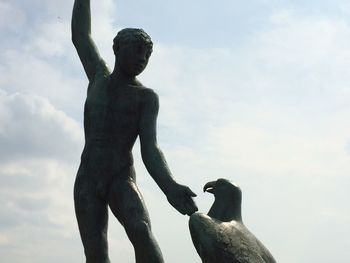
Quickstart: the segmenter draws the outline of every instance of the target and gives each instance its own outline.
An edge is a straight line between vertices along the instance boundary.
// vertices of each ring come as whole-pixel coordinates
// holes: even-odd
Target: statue
[[[225,179],[218,179],[217,181],[207,183],[204,187],[204,191],[214,194],[215,200],[210,210],[207,215],[200,213],[193,214],[190,218],[189,225],[192,239],[196,249],[201,258],[203,263],[276,263],[272,255],[265,247],[247,228],[243,223],[241,213],[241,209],[242,193],[239,187],[233,184],[229,181]]]
[[[80,58],[89,81],[84,111],[85,145],[81,156],[81,160],[74,187],[74,196],[76,216],[87,262],[92,263],[109,263],[107,239],[108,205],[114,215],[123,226],[134,248],[136,262],[164,262],[160,249],[151,231],[150,219],[144,202],[136,184],[136,178],[133,163],[132,148],[138,136],[140,140],[142,159],[149,173],[166,196],[170,204],[181,213],[190,215],[198,210],[192,198],[196,196],[188,187],[177,183],[172,176],[164,157],[157,144],[156,131],[156,123],[159,106],[158,97],[154,91],[143,86],[136,78],[146,67],[151,54],[153,45],[149,36],[141,29],[122,29],[114,39],[113,49],[115,56],[114,72],[110,72],[98,51],[91,36],[90,0],[75,0],[72,18],[72,40]]]

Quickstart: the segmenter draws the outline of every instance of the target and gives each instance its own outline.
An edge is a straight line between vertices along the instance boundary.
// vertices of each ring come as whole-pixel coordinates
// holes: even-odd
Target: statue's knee
[[[85,248],[86,262],[87,263],[108,263],[110,262],[108,256],[107,246],[102,245],[96,242],[90,242],[90,244]]]
[[[110,263],[108,256],[106,253],[101,253],[97,251],[90,251],[85,253],[86,257],[86,263]]]
[[[150,224],[142,220],[133,223],[129,225],[129,229],[127,229],[127,231],[130,235],[140,237],[147,237],[150,235],[151,231]]]

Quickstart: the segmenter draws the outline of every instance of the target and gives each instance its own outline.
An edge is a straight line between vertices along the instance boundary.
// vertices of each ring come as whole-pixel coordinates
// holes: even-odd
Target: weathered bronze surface
[[[153,45],[149,36],[142,29],[125,29],[119,32],[114,41],[115,67],[111,73],[100,55],[91,37],[91,27],[90,0],[75,0],[72,19],[72,39],[89,80],[84,112],[85,145],[82,153],[80,165],[75,182],[74,191],[75,210],[87,263],[109,263],[107,239],[108,205],[114,215],[124,227],[127,234],[134,247],[136,262],[163,262],[163,258],[159,247],[151,231],[150,219],[144,202],[136,184],[136,178],[133,163],[132,148],[138,136],[140,140],[142,158],[147,170],[166,196],[170,204],[177,209],[180,213],[190,215],[198,210],[192,198],[196,195],[188,187],[177,183],[171,175],[169,168],[161,151],[157,144],[156,131],[156,125],[159,103],[157,94],[151,89],[144,87],[136,78],[146,67],[151,54]]]

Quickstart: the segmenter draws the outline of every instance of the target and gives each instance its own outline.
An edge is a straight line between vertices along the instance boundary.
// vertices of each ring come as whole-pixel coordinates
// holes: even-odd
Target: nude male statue
[[[156,133],[156,123],[159,106],[157,93],[143,86],[136,78],[145,68],[152,52],[152,42],[149,36],[141,29],[122,29],[114,39],[115,66],[112,74],[100,56],[91,37],[91,27],[90,0],[75,0],[72,18],[72,39],[89,80],[87,95],[84,112],[85,145],[82,153],[81,160],[74,187],[75,210],[87,263],[109,263],[107,237],[108,207],[123,226],[134,248],[137,263],[149,262],[153,263],[164,262],[160,249],[151,231],[151,226],[149,216],[141,195],[137,187],[132,154],[132,148],[138,135],[140,140],[142,159],[149,173],[164,193],[171,205],[181,213],[189,215],[193,214],[197,209],[192,197],[196,196],[188,187],[177,183],[172,177],[164,157],[157,144]]]

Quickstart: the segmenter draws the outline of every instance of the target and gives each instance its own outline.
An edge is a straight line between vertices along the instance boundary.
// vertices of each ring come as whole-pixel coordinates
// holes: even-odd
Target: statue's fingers
[[[196,197],[197,195],[188,187],[186,187],[186,191],[189,196]]]
[[[180,213],[184,215],[187,214],[187,208],[185,204],[179,203],[178,203],[176,207],[176,208]]]
[[[188,210],[186,207],[182,207],[180,213],[184,215],[188,214],[189,211]]]
[[[193,198],[188,198],[190,199],[185,200],[185,204],[187,212],[186,214],[191,215],[197,211],[198,211],[198,209],[195,203],[192,199]]]
[[[197,209],[196,209],[192,207],[190,209],[189,207],[186,213],[189,217],[190,216],[199,210]]]

